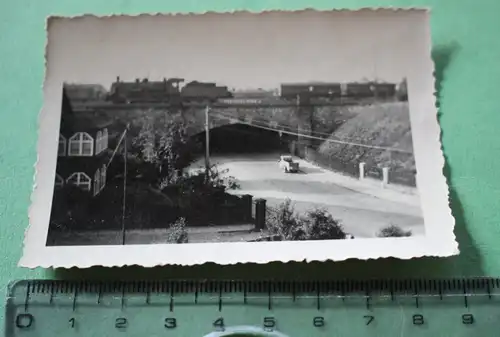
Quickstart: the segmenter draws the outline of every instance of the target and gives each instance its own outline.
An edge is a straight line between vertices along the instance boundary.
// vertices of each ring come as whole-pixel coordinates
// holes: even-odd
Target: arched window
[[[106,183],[106,176],[107,172],[106,168],[106,164],[105,163],[102,167],[101,171],[100,182],[100,190],[101,190],[105,187]]]
[[[67,141],[65,137],[64,136],[60,134],[59,136],[58,151],[58,156],[64,156],[66,155],[67,147]]]
[[[58,189],[63,187],[64,185],[64,179],[58,174],[56,174],[55,179],[55,188]]]
[[[93,156],[93,139],[88,133],[84,132],[78,132],[72,136],[69,140],[69,156]]]
[[[96,170],[94,177],[94,195],[96,195],[100,192],[101,188],[101,174],[99,169]]]
[[[74,172],[66,181],[68,184],[72,184],[81,188],[87,191],[91,191],[91,179],[89,176],[82,172]]]
[[[101,152],[103,148],[102,146],[103,136],[101,131],[98,131],[97,134],[95,144],[96,148],[95,153],[96,155],[100,153]]]
[[[107,128],[105,128],[103,129],[102,138],[103,136],[102,149],[100,150],[104,150],[108,148],[108,132]]]

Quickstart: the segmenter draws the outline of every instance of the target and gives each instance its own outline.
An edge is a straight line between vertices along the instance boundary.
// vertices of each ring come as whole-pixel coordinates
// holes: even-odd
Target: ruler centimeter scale
[[[281,337],[348,336],[478,336],[500,336],[500,278],[476,279],[406,280],[268,281],[213,280],[198,281],[184,280],[111,282],[83,281],[23,280],[11,284],[8,289],[5,320],[5,336],[45,337],[62,336],[196,336],[203,337],[260,335]]]

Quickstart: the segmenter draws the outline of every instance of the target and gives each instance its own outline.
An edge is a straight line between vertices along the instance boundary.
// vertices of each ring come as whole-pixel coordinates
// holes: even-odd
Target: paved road
[[[244,194],[250,194],[257,198],[267,198],[268,205],[275,206],[282,202],[287,197],[293,201],[297,212],[302,212],[312,208],[319,207],[326,208],[333,216],[341,221],[346,232],[350,233],[359,238],[374,237],[379,230],[391,224],[396,224],[403,228],[412,230],[413,235],[424,235],[424,230],[422,213],[418,201],[418,197],[412,197],[416,201],[413,206],[406,202],[398,202],[400,193],[401,200],[409,197],[400,192],[392,192],[391,197],[385,198],[383,191],[377,196],[368,193],[360,186],[360,182],[354,179],[341,177],[336,173],[325,170],[299,159],[301,172],[286,174],[279,169],[277,161],[280,154],[267,155],[212,156],[211,162],[218,164],[221,169],[229,169],[227,174],[236,178],[242,188],[231,193]],[[194,169],[203,166],[203,159],[190,166]],[[369,187],[373,190],[373,184]],[[381,186],[376,188],[382,190]]]

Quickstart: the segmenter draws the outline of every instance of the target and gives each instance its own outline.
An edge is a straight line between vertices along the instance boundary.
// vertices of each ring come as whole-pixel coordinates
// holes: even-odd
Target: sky
[[[299,13],[274,12],[263,14],[251,14],[247,13],[163,16],[150,16],[98,18],[91,16],[69,19],[53,19],[49,25],[47,55],[48,75],[69,83],[96,83],[109,88],[118,75],[124,81],[133,81],[137,78],[148,78],[152,80],[175,77],[183,78],[188,82],[193,80],[214,82],[236,90],[263,88],[267,90],[278,88],[281,83],[318,81],[327,82],[346,82],[368,80],[399,82],[406,76],[415,59],[429,51],[419,50],[419,38],[416,34],[415,25],[427,24],[426,13],[365,10],[357,12],[321,12],[307,11]]]

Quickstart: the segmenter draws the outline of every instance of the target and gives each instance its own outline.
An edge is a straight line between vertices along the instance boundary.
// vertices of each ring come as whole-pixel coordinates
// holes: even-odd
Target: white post
[[[209,120],[209,109],[208,104],[205,110],[205,131],[206,135],[205,158],[206,174],[208,175],[210,168],[210,159],[209,161],[210,151],[209,142],[210,138],[209,131],[210,127]]]
[[[363,162],[359,163],[359,178],[360,180],[364,179],[365,175],[365,164],[366,163]]]
[[[383,179],[382,184],[384,188],[388,185],[389,181],[389,168],[387,167],[383,167],[385,168],[382,168],[383,175]]]

